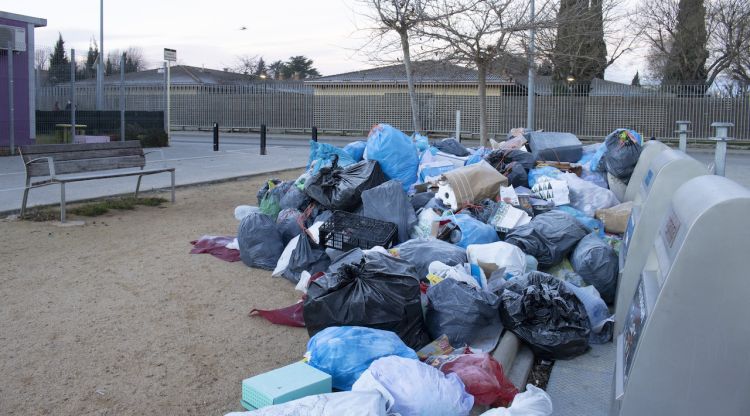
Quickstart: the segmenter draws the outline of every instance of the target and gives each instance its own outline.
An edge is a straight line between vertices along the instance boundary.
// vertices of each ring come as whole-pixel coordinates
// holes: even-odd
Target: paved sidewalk
[[[217,181],[281,170],[305,167],[309,155],[309,137],[297,135],[269,134],[267,141],[267,155],[259,156],[259,134],[220,133],[220,151],[213,152],[211,133],[201,132],[173,132],[171,147],[162,149],[166,162],[161,162],[160,151],[147,155],[147,166],[167,166],[176,168],[176,182],[178,186]],[[20,157],[0,157],[0,213],[20,210],[25,174]],[[137,176],[111,179],[77,182],[66,185],[66,199],[71,202],[100,197],[134,192]],[[727,158],[727,176],[750,188],[750,151],[732,151]],[[31,190],[29,197],[29,206],[59,204],[61,190],[57,184]],[[168,187],[170,182],[169,174],[144,176],[141,187],[145,191]],[[321,136],[318,141],[341,146],[364,137],[350,136]],[[693,149],[689,154],[707,165],[713,162],[713,149]],[[472,146],[479,143],[469,141],[465,145]]]

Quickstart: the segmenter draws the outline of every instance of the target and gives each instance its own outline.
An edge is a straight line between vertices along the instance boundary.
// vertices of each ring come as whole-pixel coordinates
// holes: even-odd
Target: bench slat
[[[27,163],[31,160],[43,157],[51,157],[56,163],[64,161],[87,159],[108,158],[126,156],[138,156],[143,155],[143,149],[136,147],[128,147],[124,148],[103,149],[49,153],[23,154],[24,162]],[[44,161],[42,162],[46,164],[48,162]]]
[[[44,144],[21,146],[21,153],[25,155],[51,153],[94,150],[103,150],[108,149],[141,147],[140,141],[136,140],[128,140],[120,142],[96,143],[76,144]]]
[[[131,156],[126,156],[107,158],[86,159],[82,160],[54,161],[56,174],[64,174],[126,168],[141,167],[145,166],[145,157],[141,155],[135,155]],[[28,175],[31,177],[49,175],[49,169],[46,161],[39,161],[33,163],[28,166]]]

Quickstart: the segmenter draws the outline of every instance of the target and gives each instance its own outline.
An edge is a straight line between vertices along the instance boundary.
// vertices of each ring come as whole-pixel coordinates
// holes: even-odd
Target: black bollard
[[[260,134],[260,155],[266,155],[266,127],[263,123],[263,125],[261,125]]]
[[[312,139],[314,142],[318,142],[318,131],[317,127],[313,126],[312,129]]]
[[[219,150],[219,127],[218,123],[215,122],[213,126],[213,148],[214,152]]]

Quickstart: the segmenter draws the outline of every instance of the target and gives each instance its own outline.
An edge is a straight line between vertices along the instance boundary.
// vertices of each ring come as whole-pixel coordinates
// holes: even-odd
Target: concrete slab
[[[603,345],[591,345],[591,350],[585,354],[570,360],[559,360],[554,363],[546,391],[552,398],[555,416],[579,416],[584,415],[595,416],[608,414],[611,404],[611,397],[616,349],[615,344],[611,342]]]

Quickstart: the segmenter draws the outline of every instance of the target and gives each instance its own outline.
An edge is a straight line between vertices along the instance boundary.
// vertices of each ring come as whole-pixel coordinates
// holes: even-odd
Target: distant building
[[[35,27],[44,27],[47,23],[45,19],[27,16],[0,11],[0,55],[0,147],[10,147],[11,134],[10,130],[11,110],[13,115],[13,144],[16,146],[32,144],[36,136],[35,125],[35,112],[34,41]],[[8,72],[9,53],[13,53],[13,73],[11,78]],[[12,83],[13,108],[9,101],[9,88]],[[13,50],[9,52],[7,42],[11,42]]]
[[[241,85],[259,81],[259,76],[231,72],[227,70],[219,70],[183,65],[175,65],[170,68],[170,85]],[[124,81],[126,85],[163,85],[165,82],[165,76],[163,68],[153,69],[135,72],[131,72],[124,74]],[[104,84],[120,84],[120,73],[104,76]],[[93,78],[76,82],[82,85],[91,84],[95,84],[96,80]]]

